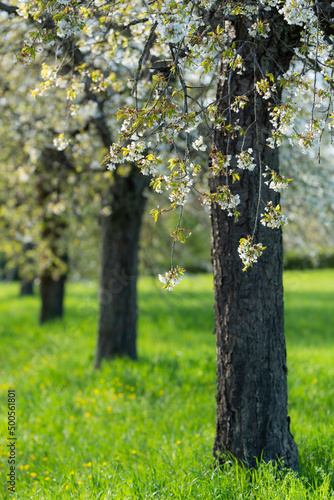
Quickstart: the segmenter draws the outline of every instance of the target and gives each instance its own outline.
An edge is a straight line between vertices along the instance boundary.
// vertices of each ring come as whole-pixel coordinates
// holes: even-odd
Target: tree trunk
[[[22,264],[21,269],[19,267],[20,283],[20,296],[30,296],[34,295],[34,284],[33,273],[31,269],[25,269],[25,266],[29,268],[33,264],[33,260],[28,256],[27,258],[27,253],[33,249],[34,247],[33,243],[29,241],[23,244],[22,255],[24,260]]]
[[[30,296],[34,295],[34,291],[33,284],[34,284],[33,280],[27,281],[21,280],[20,285],[21,283],[20,292],[20,296]]]
[[[63,317],[64,309],[63,302],[64,304],[65,285],[67,277],[67,269],[68,258],[67,254],[62,254],[57,256],[61,264],[66,270],[61,272],[55,271],[53,265],[48,269],[44,269],[44,270],[40,277],[40,293],[41,299],[40,324],[56,319],[60,319]],[[54,244],[58,241],[55,237],[60,238],[62,233],[65,229],[64,225],[56,227],[59,232],[52,234]],[[57,246],[53,246],[52,250],[56,256]]]
[[[67,276],[68,266],[68,257],[66,249],[64,246],[63,237],[67,227],[66,217],[66,213],[58,215],[51,210],[48,205],[54,203],[55,199],[61,199],[62,194],[67,186],[67,179],[68,173],[72,172],[73,168],[64,151],[60,151],[53,148],[45,148],[41,155],[38,166],[39,170],[39,181],[38,186],[39,204],[42,209],[42,242],[43,250],[41,258],[42,266],[40,277],[41,282],[40,289],[41,301],[40,324],[54,319],[62,318],[64,309],[63,305],[64,295],[64,289]],[[54,179],[58,179],[56,183],[52,182]]]
[[[240,194],[241,202],[238,208],[242,215],[237,223],[214,203],[211,210],[215,301],[215,326],[217,349],[217,408],[216,431],[213,454],[221,460],[226,453],[230,453],[248,466],[254,466],[262,458],[266,461],[282,459],[287,467],[298,468],[298,452],[289,428],[290,421],[287,410],[287,373],[284,329],[282,273],[283,269],[282,230],[269,228],[257,223],[254,242],[261,242],[267,247],[257,263],[245,273],[237,250],[240,238],[252,235],[256,222],[268,201],[272,200],[275,207],[279,202],[279,195],[266,186],[259,167],[258,155],[261,159],[263,173],[265,165],[278,172],[278,151],[266,147],[266,140],[270,135],[271,128],[268,101],[254,93],[254,74],[257,81],[263,77],[258,68],[259,63],[263,71],[274,74],[276,79],[282,70],[286,72],[292,54],[285,43],[297,44],[298,34],[286,26],[281,16],[273,10],[267,16],[272,22],[270,39],[258,44],[250,43],[239,49],[245,61],[246,70],[240,75],[234,72],[230,83],[231,103],[237,95],[247,95],[249,102],[238,114],[232,112],[231,123],[238,119],[243,130],[248,130],[243,144],[244,136],[229,137],[216,130],[214,138],[215,147],[224,154],[238,155],[241,150],[252,148],[257,167],[253,172],[240,170],[240,181],[231,186],[231,192]],[[228,81],[219,80],[217,91],[220,112],[226,116],[226,109],[229,105],[228,94]],[[234,40],[249,40],[246,23],[238,22],[233,28]],[[226,183],[226,177],[211,177],[210,184],[211,192],[216,192],[217,186]],[[261,184],[261,206],[257,215],[260,182]],[[237,42],[237,50],[242,44]]]
[[[42,324],[53,319],[62,318],[63,316],[64,288],[65,290],[65,275],[58,279],[55,279],[50,276],[45,275],[41,277],[40,290],[41,297],[42,303],[41,308],[40,323]]]
[[[132,359],[137,359],[136,337],[137,317],[137,282],[139,238],[143,212],[146,200],[143,192],[149,183],[149,179],[141,174],[137,166],[133,166],[129,175],[125,177],[116,174],[111,189],[111,214],[102,218],[102,255],[100,289],[100,309],[98,339],[95,367],[99,367],[103,359],[108,359],[118,356],[127,356]]]

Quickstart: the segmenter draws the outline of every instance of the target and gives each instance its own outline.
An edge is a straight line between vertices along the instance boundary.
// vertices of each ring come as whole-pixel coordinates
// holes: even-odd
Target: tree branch
[[[320,27],[328,37],[334,36],[334,7],[332,3],[327,0],[318,0],[313,8],[316,10],[316,14],[319,20]],[[319,9],[320,13],[317,13]]]
[[[17,13],[18,9],[18,7],[14,6],[10,6],[5,4],[1,2],[0,3],[0,10],[3,11],[8,12],[6,13],[18,15]]]

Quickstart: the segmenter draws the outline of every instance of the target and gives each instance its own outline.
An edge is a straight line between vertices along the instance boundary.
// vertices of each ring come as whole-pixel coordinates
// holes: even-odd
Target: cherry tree
[[[2,229],[1,247],[13,264],[19,268],[20,277],[24,280],[40,278],[41,300],[41,310],[40,319],[41,323],[57,317],[62,317],[63,307],[64,286],[68,270],[68,258],[69,238],[67,228],[69,217],[76,217],[82,210],[82,197],[86,200],[87,194],[83,195],[83,188],[79,193],[75,186],[81,176],[77,171],[73,163],[73,157],[54,147],[53,140],[52,121],[47,112],[53,111],[52,117],[60,117],[56,109],[47,104],[46,109],[40,100],[37,107],[33,99],[29,99],[27,86],[31,80],[14,70],[11,75],[21,76],[21,95],[17,89],[7,88],[3,94],[1,141],[8,141],[4,152],[6,156],[1,158],[1,195],[3,202],[1,223]],[[3,60],[6,70],[10,67]],[[33,120],[38,126],[31,126]],[[81,168],[84,163],[82,159]]]
[[[327,131],[323,135],[320,148],[314,148],[307,154],[299,148],[291,148],[285,139],[280,150],[280,160],[282,172],[293,179],[289,189],[285,189],[282,194],[282,204],[290,222],[284,231],[284,249],[287,254],[288,260],[295,255],[298,261],[303,262],[297,256],[306,257],[308,262],[313,261],[315,265],[322,265],[327,258],[331,258],[334,241],[334,168],[332,160],[332,143],[331,132]],[[302,109],[306,121],[311,111],[312,101],[312,94],[309,92],[299,97],[299,105]],[[310,79],[313,80],[314,75],[310,74]]]
[[[27,68],[20,65],[14,65],[13,58],[22,26],[22,22],[17,25],[5,18],[1,28],[5,44],[1,47],[4,53],[1,61],[2,73],[1,98],[1,140],[3,144],[1,159],[1,196],[3,200],[1,223],[2,227],[1,248],[11,263],[19,269],[20,278],[29,283],[34,277],[40,279],[41,304],[40,322],[43,323],[51,319],[62,317],[65,281],[68,273],[68,255],[70,240],[67,228],[69,218],[77,218],[89,207],[94,210],[94,203],[97,218],[99,202],[98,189],[102,182],[100,172],[98,181],[97,176],[91,168],[92,148],[84,132],[87,123],[94,113],[94,106],[83,105],[80,113],[69,119],[57,92],[54,93],[52,101],[42,98],[37,101],[32,97],[30,91],[36,82],[36,70],[41,68],[35,64]],[[80,147],[64,153],[62,145],[61,130],[67,121]],[[94,155],[100,150],[103,155],[98,136],[91,131],[89,139],[94,145]],[[93,190],[95,200],[88,203],[89,189]]]
[[[214,455],[221,460],[227,451],[251,466],[261,457],[266,461],[282,459],[287,467],[298,468],[298,452],[291,433],[287,407],[286,358],[284,333],[282,272],[283,268],[282,228],[288,222],[280,207],[280,192],[288,187],[292,179],[279,173],[279,147],[286,135],[296,148],[318,148],[326,122],[331,130],[334,117],[331,96],[333,63],[334,3],[318,0],[250,0],[245,2],[217,0],[156,0],[147,4],[138,1],[102,3],[98,0],[88,4],[73,0],[20,2],[19,14],[32,16],[41,26],[28,36],[18,60],[30,62],[37,52],[61,39],[58,49],[60,55],[50,73],[59,72],[63,64],[62,44],[70,39],[97,60],[136,62],[137,71],[129,73],[129,85],[132,89],[131,100],[116,113],[122,124],[117,140],[113,142],[104,163],[114,174],[136,161],[143,176],[151,176],[153,190],[169,192],[170,205],[152,211],[155,219],[170,210],[179,210],[178,224],[172,235],[171,269],[159,277],[165,289],[170,290],[181,280],[184,270],[174,263],[174,242],[186,240],[187,230],[181,226],[183,210],[190,192],[196,192],[203,205],[211,206],[213,261],[215,297],[215,330],[217,338],[217,416]],[[312,88],[311,109],[308,122],[302,130],[298,125],[298,96]],[[196,181],[205,168],[198,159],[199,151],[208,151],[208,189]],[[110,79],[105,66],[98,75],[99,84]],[[54,79],[46,77],[37,94],[54,84]],[[87,76],[86,69],[79,67],[75,82]],[[210,84],[212,75],[216,75],[216,91]],[[169,149],[169,161],[165,161],[161,153]],[[314,78],[308,78],[311,69]]]
[[[99,168],[100,163],[113,141],[113,130],[117,130],[117,120],[114,112],[120,104],[126,103],[130,92],[126,84],[130,70],[137,67],[133,61],[126,65],[121,61],[110,64],[101,57],[97,60],[96,53],[75,47],[71,41],[58,39],[63,44],[60,51],[51,43],[47,58],[42,56],[42,84],[36,87],[36,78],[29,77],[24,66],[17,63],[13,69],[13,51],[17,47],[22,32],[36,23],[30,15],[26,21],[17,15],[17,7],[1,6],[12,15],[12,20],[5,15],[2,27],[6,44],[3,49],[6,54],[3,64],[10,84],[4,95],[4,108],[8,120],[6,130],[10,123],[16,128],[15,119],[24,123],[13,145],[23,144],[28,156],[27,163],[16,170],[33,171],[33,176],[26,176],[26,184],[32,192],[21,208],[26,212],[20,220],[20,228],[30,225],[31,213],[30,208],[36,200],[36,188],[38,192],[39,213],[38,218],[39,229],[34,232],[35,265],[39,261],[42,303],[41,321],[62,316],[63,308],[64,287],[68,269],[68,251],[69,247],[68,218],[81,215],[89,206],[96,210],[96,198],[102,205],[99,215],[102,235],[99,332],[96,360],[97,368],[103,358],[127,355],[135,359],[137,355],[136,339],[137,317],[136,291],[139,237],[143,210],[147,197],[144,193],[149,184],[149,179],[142,176],[136,166],[129,164],[115,173]],[[60,72],[47,64],[61,53],[63,57]],[[16,258],[22,260],[22,244],[16,243]],[[18,233],[14,230],[14,237],[7,234],[7,241],[14,241]],[[15,89],[17,80],[21,81],[21,93]],[[8,221],[13,215],[13,211],[8,208]],[[74,51],[75,66],[72,65],[72,47]],[[21,106],[17,109],[15,101],[21,101]],[[14,206],[16,219],[19,214]],[[37,58],[34,67],[41,61]],[[108,70],[108,78],[104,77]],[[16,189],[15,181],[12,187]]]

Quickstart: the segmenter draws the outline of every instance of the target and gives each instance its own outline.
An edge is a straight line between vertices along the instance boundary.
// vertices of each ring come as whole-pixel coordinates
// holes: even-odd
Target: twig
[[[138,65],[137,71],[135,77],[134,89],[135,99],[135,107],[137,111],[138,109],[138,99],[137,92],[138,82],[144,60],[150,48],[155,36],[155,30],[157,26],[157,22],[155,22],[152,26],[150,31],[149,36],[146,42],[142,53],[139,60]]]

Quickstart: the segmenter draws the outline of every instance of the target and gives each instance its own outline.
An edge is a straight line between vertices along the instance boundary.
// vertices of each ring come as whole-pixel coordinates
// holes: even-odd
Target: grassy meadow
[[[314,500],[334,498],[334,270],[285,272],[286,329],[289,373],[289,410],[292,430],[300,451],[300,473],[285,472],[263,463],[257,470],[247,471],[230,460],[220,471],[212,467],[211,451],[214,435],[215,413],[215,338],[213,334],[213,295],[212,275],[188,276],[173,293],[163,292],[157,279],[146,277],[139,282],[139,361],[116,360],[93,371],[98,306],[96,285],[73,282],[67,288],[65,321],[39,327],[38,322],[39,297],[18,297],[18,284],[0,284],[0,407],[0,498],[51,500],[203,499]],[[8,472],[6,441],[7,431],[7,390],[15,387],[17,411],[16,492],[9,495],[5,477]]]

